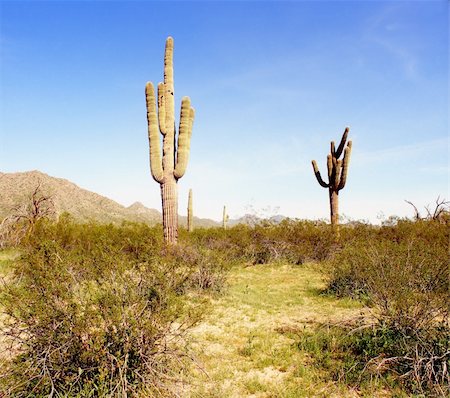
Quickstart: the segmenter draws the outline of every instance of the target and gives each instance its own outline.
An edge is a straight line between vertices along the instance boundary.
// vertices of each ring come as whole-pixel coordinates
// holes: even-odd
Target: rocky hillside
[[[75,184],[65,179],[52,177],[39,171],[32,171],[28,172],[8,173],[0,173],[0,218],[4,218],[10,214],[13,207],[25,202],[39,184],[43,193],[52,197],[57,215],[67,211],[77,220],[82,222],[93,220],[100,222],[111,222],[116,223],[126,220],[152,224],[160,222],[162,217],[159,211],[145,207],[142,203],[138,202],[126,207],[108,198],[81,188]],[[196,226],[214,226],[219,224],[209,219],[194,219]],[[180,223],[185,225],[185,217],[180,217]]]

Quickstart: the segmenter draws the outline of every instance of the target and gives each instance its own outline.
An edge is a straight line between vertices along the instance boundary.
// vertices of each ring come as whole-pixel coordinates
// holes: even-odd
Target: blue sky
[[[174,61],[177,119],[182,95],[189,95],[196,110],[189,165],[185,176],[179,182],[179,212],[185,214],[188,189],[193,188],[196,216],[219,219],[225,203],[232,218],[250,210],[269,215],[276,213],[299,218],[328,218],[328,192],[317,184],[310,163],[315,158],[324,173],[330,140],[339,140],[347,124],[354,144],[347,185],[340,194],[341,213],[352,219],[368,219],[374,222],[382,215],[413,215],[404,198],[422,206],[433,202],[438,195],[448,198],[448,33],[449,5],[444,1],[288,1],[27,1],[0,1],[1,22],[0,39],[1,74],[0,89],[0,171],[7,172],[38,170],[73,181],[81,187],[103,194],[127,206],[136,201],[160,210],[160,188],[150,177],[144,87],[147,80],[156,84],[163,79],[164,40],[170,35],[175,39]]]

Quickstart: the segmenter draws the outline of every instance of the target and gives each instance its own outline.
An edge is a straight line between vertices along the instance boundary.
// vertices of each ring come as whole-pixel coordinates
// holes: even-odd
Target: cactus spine
[[[320,174],[317,164],[315,160],[312,161],[313,170],[319,184],[323,187],[329,189],[330,211],[331,223],[333,227],[337,227],[339,219],[339,191],[345,187],[352,146],[352,141],[349,141],[345,147],[349,131],[349,127],[346,127],[337,150],[335,147],[335,142],[331,141],[331,152],[327,157],[328,179],[328,183],[324,182]],[[339,158],[344,152],[343,159],[339,159]]]
[[[189,192],[188,200],[187,217],[187,226],[188,232],[192,232],[193,230],[193,204],[192,189],[190,189]]]
[[[226,211],[226,206],[224,206],[223,209],[223,228],[225,229],[227,228],[227,224],[229,219],[229,216]]]
[[[145,90],[146,97],[151,174],[154,180],[160,184],[162,203],[164,238],[167,243],[176,244],[178,236],[178,205],[177,182],[185,173],[189,156],[191,135],[195,112],[191,106],[189,97],[182,97],[181,111],[178,135],[176,140],[173,71],[173,37],[168,37],[165,45],[164,68],[164,82],[158,84],[157,97],[157,102],[152,82],[147,82]],[[159,133],[163,136],[162,155]],[[158,104],[158,114],[156,110],[156,101]],[[179,145],[175,149],[175,141]]]

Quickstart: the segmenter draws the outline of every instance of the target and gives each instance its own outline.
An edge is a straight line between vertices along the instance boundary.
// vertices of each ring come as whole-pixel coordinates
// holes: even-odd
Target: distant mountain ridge
[[[0,218],[4,218],[10,214],[13,207],[24,202],[40,183],[43,193],[52,197],[57,215],[68,211],[77,221],[84,222],[94,220],[103,223],[119,223],[126,220],[128,221],[143,222],[151,225],[162,221],[162,214],[157,210],[148,208],[138,201],[126,207],[110,199],[98,194],[79,187],[68,180],[50,176],[39,171],[35,170],[27,172],[7,173],[0,173]],[[194,225],[207,227],[220,225],[216,221],[205,219],[201,219],[194,217]],[[186,217],[179,216],[181,226],[186,224]]]
[[[229,226],[231,227],[239,224],[243,224],[253,226],[264,221],[264,222],[268,222],[273,224],[277,224],[282,222],[283,220],[288,219],[288,217],[281,215],[275,215],[268,218],[264,218],[251,214],[245,214],[244,216],[234,219],[230,219],[228,223]]]

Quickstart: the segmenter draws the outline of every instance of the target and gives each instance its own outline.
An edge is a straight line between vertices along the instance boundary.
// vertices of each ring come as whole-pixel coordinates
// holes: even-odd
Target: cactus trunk
[[[189,192],[188,200],[187,219],[187,228],[189,232],[192,232],[193,230],[193,206],[192,189],[190,189]]]
[[[177,211],[178,207],[177,186],[175,178],[172,177],[166,181],[161,184],[161,192],[163,215],[163,226],[164,238],[166,242],[173,243],[177,243],[178,229],[178,213]]]
[[[330,212],[331,224],[333,227],[337,227],[339,223],[339,192],[332,189],[329,189],[330,208]]]

